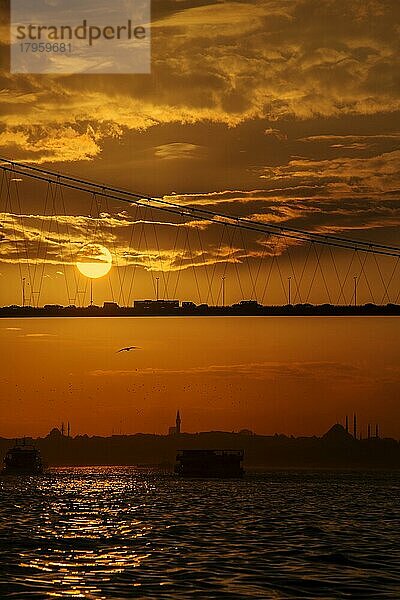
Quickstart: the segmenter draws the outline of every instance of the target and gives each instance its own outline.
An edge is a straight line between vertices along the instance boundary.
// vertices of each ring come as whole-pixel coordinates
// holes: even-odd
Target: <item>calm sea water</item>
[[[242,481],[179,480],[168,474],[131,468],[55,468],[42,478],[3,478],[0,483],[0,598],[7,598],[206,598],[400,598],[400,473],[273,472],[246,476]]]

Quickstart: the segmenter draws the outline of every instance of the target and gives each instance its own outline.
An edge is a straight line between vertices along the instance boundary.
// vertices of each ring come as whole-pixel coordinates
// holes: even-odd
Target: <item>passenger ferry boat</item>
[[[2,475],[38,475],[43,474],[44,470],[41,456],[39,450],[32,445],[27,445],[24,440],[21,444],[17,442],[15,446],[7,451],[4,460],[4,466],[1,472]]]
[[[200,478],[238,478],[243,477],[244,471],[241,465],[244,457],[244,450],[233,450],[219,449],[205,450],[189,449],[179,451],[176,458],[175,473],[183,477]]]

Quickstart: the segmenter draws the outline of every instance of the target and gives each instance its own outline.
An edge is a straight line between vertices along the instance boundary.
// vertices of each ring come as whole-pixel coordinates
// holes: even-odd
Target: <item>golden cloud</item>
[[[220,123],[231,126],[256,119],[278,120],[284,118],[309,119],[317,116],[369,115],[399,110],[398,23],[400,7],[394,2],[355,0],[351,2],[321,0],[318,4],[311,0],[257,0],[253,2],[219,2],[197,7],[187,7],[182,3],[172,3],[161,15],[155,14],[153,24],[153,73],[145,77],[95,76],[47,77],[2,73],[1,124],[7,129],[0,142],[4,153],[19,151],[20,158],[42,162],[90,160],[98,157],[108,139],[131,130],[140,131],[167,124]]]

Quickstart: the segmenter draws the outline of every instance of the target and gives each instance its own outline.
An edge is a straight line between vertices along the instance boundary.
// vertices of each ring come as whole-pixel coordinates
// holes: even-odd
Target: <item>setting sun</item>
[[[112,256],[110,252],[106,247],[96,244],[92,244],[84,247],[84,248],[81,252],[83,259],[76,262],[76,265],[81,274],[91,279],[96,279],[105,276],[110,270],[112,266]]]

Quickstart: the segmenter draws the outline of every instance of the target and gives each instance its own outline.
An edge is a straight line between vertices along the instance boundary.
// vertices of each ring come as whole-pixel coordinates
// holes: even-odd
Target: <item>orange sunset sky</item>
[[[1,2],[0,156],[191,206],[305,230],[398,245],[400,217],[399,40],[400,4],[393,0],[269,0],[220,1],[156,0],[152,2],[152,73],[147,75],[41,75],[9,73],[8,2]],[[178,406],[183,410],[188,430],[249,427],[260,432],[318,433],[353,409],[372,422],[379,421],[390,435],[400,436],[397,402],[400,388],[395,342],[399,327],[396,320],[355,321],[353,342],[347,345],[346,326],[314,320],[312,325],[245,321],[233,327],[230,320],[160,324],[155,318],[145,327],[143,320],[102,324],[82,322],[1,321],[0,330],[2,358],[0,435],[43,434],[54,424],[70,418],[77,432],[165,431]],[[95,303],[113,300],[123,304],[154,296],[157,276],[162,297],[213,303],[221,302],[221,276],[226,275],[226,302],[252,298],[269,303],[287,303],[287,277],[302,270],[308,250],[304,245],[250,234],[231,233],[221,226],[163,214],[159,211],[48,188],[45,184],[2,174],[0,205],[0,305],[20,304],[24,278],[28,304],[88,304],[88,281],[75,267],[83,247],[96,242],[109,250],[114,263],[109,275],[93,282]],[[323,274],[305,273],[302,289],[293,288],[294,301],[350,303],[354,275],[359,277],[359,301],[393,302],[399,299],[398,272],[384,288],[394,266],[390,259],[381,261],[382,274],[371,256],[367,281],[358,257],[353,264],[347,252],[335,253],[335,268],[350,273],[341,294],[331,255],[327,251],[320,257]],[[142,348],[134,356],[116,356],[117,348],[134,342]],[[274,256],[279,258],[281,276],[274,266],[267,289],[264,282]]]

